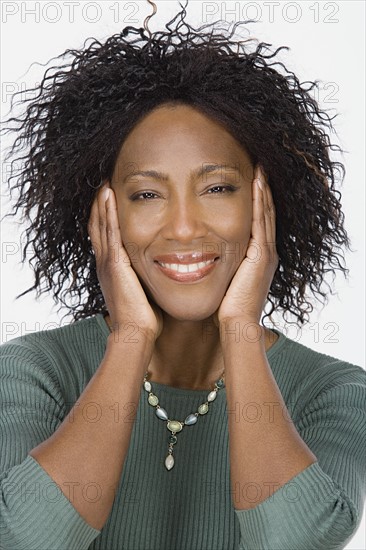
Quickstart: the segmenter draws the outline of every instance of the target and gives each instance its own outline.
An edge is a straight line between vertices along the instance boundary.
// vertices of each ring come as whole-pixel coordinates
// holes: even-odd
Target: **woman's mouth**
[[[216,265],[215,261],[219,258],[213,258],[206,261],[202,261],[189,263],[168,263],[155,260],[155,264],[168,278],[181,282],[194,282],[203,278],[213,271]]]

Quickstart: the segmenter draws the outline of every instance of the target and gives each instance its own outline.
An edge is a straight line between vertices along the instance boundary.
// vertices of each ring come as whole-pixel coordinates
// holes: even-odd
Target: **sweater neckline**
[[[168,392],[177,396],[189,396],[206,395],[208,390],[195,390],[191,389],[177,388],[156,382],[152,382],[152,385],[162,392]],[[271,328],[271,330],[277,334],[278,338],[274,344],[266,351],[267,358],[269,361],[281,352],[284,345],[289,339],[285,335],[285,334],[277,329]],[[98,313],[93,317],[106,340],[110,334],[110,331],[102,313]],[[219,393],[226,392],[225,386]]]

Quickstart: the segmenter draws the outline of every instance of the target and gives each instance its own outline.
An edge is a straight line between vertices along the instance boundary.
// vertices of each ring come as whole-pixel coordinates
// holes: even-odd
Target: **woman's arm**
[[[47,353],[29,343],[16,340],[0,346],[0,399],[1,403],[0,430],[1,449],[0,458],[0,547],[5,550],[39,549],[43,548],[85,550],[100,533],[112,506],[116,487],[121,475],[134,422],[131,418],[131,404],[137,410],[144,370],[149,359],[149,344],[142,339],[137,343],[117,342],[111,333],[101,363],[71,409],[65,402],[67,398],[55,375]],[[89,416],[95,407],[87,406],[96,402],[103,415],[96,422]],[[65,379],[73,374],[65,372]]]
[[[143,378],[151,357],[152,347],[148,340],[140,336],[139,341],[130,343],[122,341],[116,342],[112,333],[108,338],[106,353],[100,366],[63,422],[53,435],[29,452],[60,487],[65,495],[69,494],[68,482],[72,480],[75,484],[73,504],[82,517],[94,528],[100,530],[105,523],[111,510],[129,445],[133,425],[131,421],[126,422],[121,412],[129,404],[133,403],[137,410]],[[89,422],[83,412],[89,403],[98,403],[102,412],[99,422]],[[84,498],[82,488],[92,481],[100,490],[100,497],[95,502]]]
[[[229,414],[228,423],[230,442],[230,461],[232,494],[241,496],[235,500],[234,508],[241,510],[253,508],[270,496],[277,489],[318,459],[301,438],[291,418],[266,357],[264,341],[264,329],[254,321],[239,319],[221,324],[221,337],[225,368],[225,375],[228,411],[234,411],[237,403],[241,411],[250,404],[246,415],[240,415],[239,420],[235,414]],[[250,421],[250,414],[255,416],[256,421]]]
[[[279,483],[278,472],[295,464],[288,455],[285,438],[282,451],[276,443],[274,449],[259,457],[257,472],[246,487],[243,478],[235,489],[235,497],[242,491],[251,501],[251,508],[246,509],[238,507],[235,499],[234,508],[241,527],[243,548],[266,550],[277,548],[285,550],[341,550],[349,543],[361,523],[366,493],[366,374],[362,368],[340,361],[324,364],[307,378],[303,391],[291,408],[291,414],[299,437],[317,458],[316,462],[305,468],[284,484]],[[273,416],[271,421],[268,414],[272,406],[257,402],[258,409],[248,408],[247,412],[255,410],[259,420],[251,425],[260,425],[264,429],[263,434],[250,450],[245,439],[233,441],[238,460],[244,465],[251,463],[253,452],[262,450],[271,444],[266,439],[265,430],[276,432],[278,425],[276,421],[282,413],[293,426],[288,409],[281,409],[276,402],[272,404]],[[250,432],[249,423],[243,417],[236,425],[232,414],[231,422],[234,427],[229,436],[239,434],[239,424]],[[268,468],[268,474],[262,486],[256,485],[264,468]],[[234,405],[228,394],[228,411]],[[300,365],[291,358],[294,370]],[[244,404],[245,398],[239,397],[240,404]],[[239,464],[234,475],[238,475]],[[238,386],[236,395],[241,391]]]

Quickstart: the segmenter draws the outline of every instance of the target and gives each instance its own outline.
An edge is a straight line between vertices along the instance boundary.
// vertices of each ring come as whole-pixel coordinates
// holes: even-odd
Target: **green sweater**
[[[129,447],[112,510],[102,530],[94,529],[85,521],[53,480],[28,452],[50,436],[62,422],[102,361],[109,331],[101,313],[55,329],[31,333],[13,339],[1,345],[0,376],[1,407],[0,428],[1,445],[0,466],[1,501],[0,548],[6,550],[96,549],[113,550],[211,550],[286,549],[321,550],[342,549],[351,540],[361,521],[366,490],[366,374],[363,368],[315,351],[287,337],[276,329],[279,338],[267,352],[268,360],[296,429],[318,460],[249,511],[234,508],[238,494],[232,493],[230,486],[228,415],[233,414],[240,420],[240,409],[228,410],[225,387],[219,391],[207,414],[199,417],[197,424],[182,430],[174,449],[175,465],[169,472],[165,467],[169,434],[165,423],[156,417],[154,408],[147,403],[147,391],[142,387]],[[182,420],[206,400],[208,391],[179,389],[152,382],[153,388],[170,417]],[[86,498],[97,498],[96,488],[93,484],[85,489]],[[124,411],[127,421],[135,414],[132,407]],[[91,419],[97,414],[94,408],[88,412]],[[247,495],[255,494],[249,487]]]

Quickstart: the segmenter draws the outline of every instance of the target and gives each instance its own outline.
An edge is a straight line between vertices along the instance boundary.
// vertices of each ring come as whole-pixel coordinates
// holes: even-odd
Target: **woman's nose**
[[[193,200],[177,200],[168,207],[162,235],[167,239],[173,239],[181,242],[188,243],[196,239],[204,237],[207,232],[203,217],[203,213],[197,203]]]

